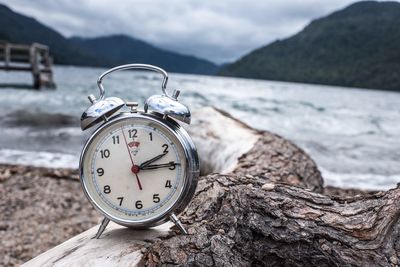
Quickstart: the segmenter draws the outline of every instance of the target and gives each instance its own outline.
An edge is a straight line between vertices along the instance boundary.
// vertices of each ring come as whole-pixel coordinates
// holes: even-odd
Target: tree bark
[[[321,174],[313,160],[301,149],[288,140],[266,131],[260,133],[260,137],[251,150],[240,157],[236,166],[232,173],[239,176],[253,175],[258,178],[256,182],[260,184],[268,182],[280,182],[308,189],[312,191],[319,192],[323,192],[323,180]]]
[[[385,193],[379,193],[372,196],[345,202],[304,189],[288,185],[272,183],[262,184],[263,180],[253,177],[226,175],[209,175],[201,179],[197,192],[192,202],[181,216],[182,220],[188,228],[190,235],[181,235],[174,232],[152,244],[145,253],[143,263],[153,266],[161,265],[238,266],[398,266],[400,249],[399,235],[400,189],[396,188]]]

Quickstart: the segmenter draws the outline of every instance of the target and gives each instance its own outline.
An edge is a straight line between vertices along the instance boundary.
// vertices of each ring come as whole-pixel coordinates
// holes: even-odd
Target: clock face
[[[139,117],[120,119],[96,133],[85,150],[82,160],[82,178],[85,190],[92,202],[105,213],[121,221],[130,222],[141,222],[159,217],[169,211],[179,199],[185,183],[186,175],[186,158],[181,144],[171,130],[155,121]]]

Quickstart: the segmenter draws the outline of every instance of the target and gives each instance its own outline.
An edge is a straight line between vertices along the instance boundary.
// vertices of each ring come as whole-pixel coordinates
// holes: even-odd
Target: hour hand
[[[176,169],[174,168],[178,165],[180,165],[180,163],[170,162],[169,163],[161,164],[159,164],[147,165],[139,168],[142,170],[149,170],[154,169],[165,168],[167,167],[171,170]]]
[[[154,162],[160,159],[168,153],[163,153],[159,155],[158,155],[151,159],[144,162],[139,166],[140,168],[141,169],[146,166],[149,165]]]

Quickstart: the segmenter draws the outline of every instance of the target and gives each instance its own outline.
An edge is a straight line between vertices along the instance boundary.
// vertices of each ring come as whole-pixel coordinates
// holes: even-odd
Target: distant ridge
[[[156,65],[172,72],[188,73],[207,74],[215,74],[218,68],[215,64],[208,61],[191,56],[184,55],[164,50],[145,42],[125,35],[112,35],[93,38],[74,37],[70,39],[73,43],[85,49],[93,52],[98,57],[106,56],[111,65],[115,65],[124,64],[132,62],[132,59],[137,62],[143,62]]]
[[[5,5],[0,4],[0,40],[4,40],[17,43],[29,44],[33,42],[37,42],[48,45],[54,58],[56,64],[77,65],[86,66],[109,67],[121,64],[136,62],[154,64],[166,69],[168,72],[174,72],[200,74],[215,74],[218,68],[216,64],[206,60],[161,49],[154,46],[143,41],[129,37],[125,35],[114,35],[88,39],[75,37],[75,38],[68,39],[49,27],[46,26],[34,19],[17,13],[13,11]]]
[[[328,16],[313,21],[299,33],[289,38],[271,43],[252,52],[235,62],[221,68],[218,75],[297,82],[324,84],[355,87],[393,90],[400,91],[400,3],[394,2],[380,2],[366,1],[353,4],[342,10],[335,12]]]

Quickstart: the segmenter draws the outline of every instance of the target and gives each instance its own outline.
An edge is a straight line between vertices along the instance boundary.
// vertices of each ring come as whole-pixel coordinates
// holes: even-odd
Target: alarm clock
[[[84,130],[99,125],[92,133],[84,146],[80,159],[80,180],[85,194],[90,202],[104,217],[95,238],[99,238],[105,229],[110,220],[118,224],[132,228],[140,229],[152,227],[163,223],[169,220],[173,222],[183,234],[188,234],[177,216],[187,206],[194,194],[199,174],[199,162],[196,148],[192,140],[180,123],[190,124],[191,116],[189,109],[177,100],[180,90],[175,90],[170,94],[166,89],[168,74],[162,69],[155,66],[143,64],[128,64],[113,68],[103,73],[96,81],[101,94],[98,99],[93,95],[88,96],[91,106],[82,114],[80,127]],[[137,102],[126,102],[117,97],[105,97],[105,91],[102,81],[105,76],[113,72],[130,69],[154,71],[164,76],[161,87],[162,94],[149,97],[145,102],[143,110],[139,110]]]

